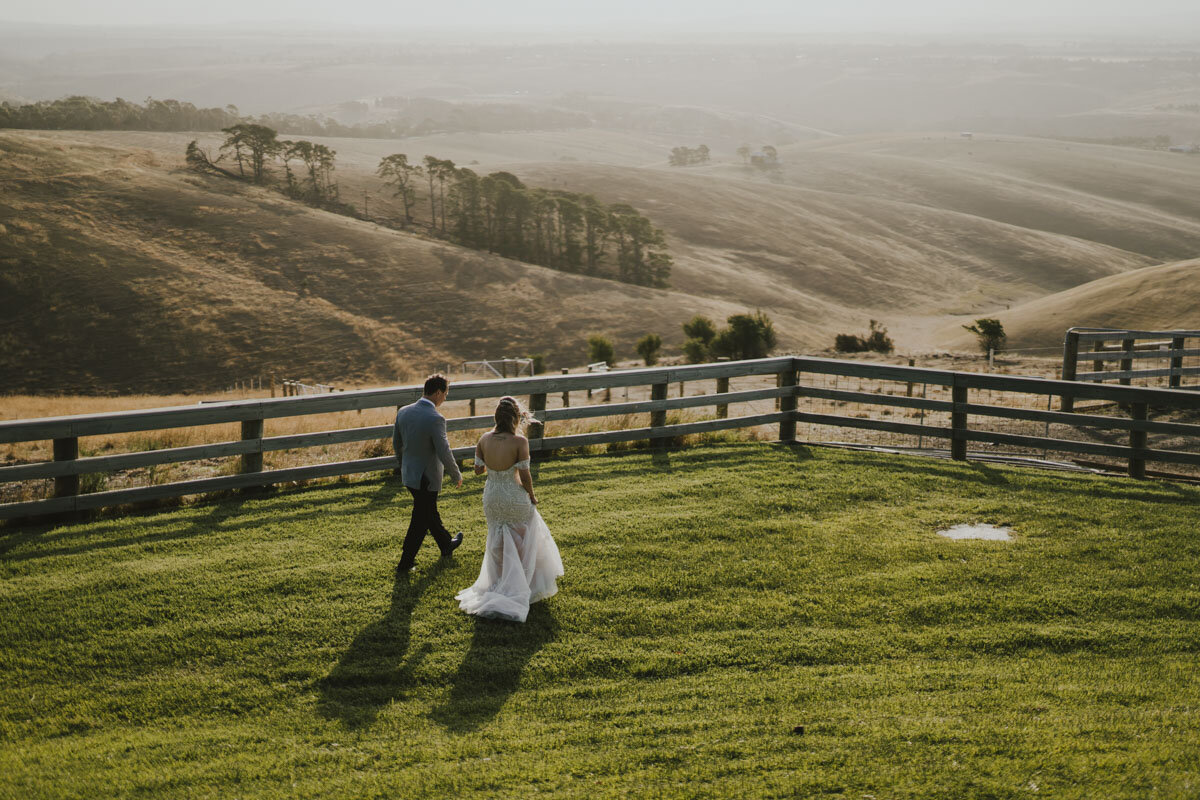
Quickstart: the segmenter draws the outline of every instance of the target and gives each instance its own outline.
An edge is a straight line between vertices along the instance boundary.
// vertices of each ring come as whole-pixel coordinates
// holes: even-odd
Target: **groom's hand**
[[[455,485],[456,487],[457,488],[461,488],[463,484],[463,478],[460,476]]]

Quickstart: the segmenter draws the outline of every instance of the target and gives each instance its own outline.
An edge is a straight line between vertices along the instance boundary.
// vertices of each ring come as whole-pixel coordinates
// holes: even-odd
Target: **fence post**
[[[256,451],[242,454],[240,473],[254,473],[261,472],[263,468],[263,455],[261,447],[261,441],[264,429],[264,419],[259,419],[242,420],[241,427],[241,440],[258,440],[259,447]]]
[[[968,401],[968,387],[959,384],[960,379],[956,374],[952,388],[952,396],[953,410],[951,416],[952,437],[951,442],[951,459],[963,461],[967,459],[967,440],[965,436],[968,426],[968,417],[965,407]]]
[[[779,440],[785,442],[790,442],[795,440],[796,427],[795,414],[797,407],[797,398],[794,393],[779,397],[779,410],[790,415],[779,423]],[[798,384],[796,368],[794,364],[777,376],[780,387],[794,387]]]
[[[729,377],[720,377],[716,379],[716,391],[718,394],[729,393]],[[728,404],[720,404],[716,406],[716,414],[718,418],[728,418]]]
[[[535,418],[529,425],[527,431],[527,435],[531,444],[531,454],[534,452],[540,452],[540,449],[535,449],[535,445],[541,445],[540,440],[544,438],[544,432],[545,426],[543,421]],[[546,393],[534,394],[530,396],[530,413],[544,412],[546,408]]]
[[[1131,356],[1127,356],[1120,359],[1119,369],[1125,372],[1133,370],[1133,360]],[[1131,353],[1135,347],[1136,339],[1124,339],[1121,344],[1124,351]],[[1120,384],[1125,385],[1131,385],[1131,377],[1126,376],[1119,379]]]
[[[469,401],[469,416],[473,417],[476,416],[476,399],[472,397]]]
[[[652,384],[651,389],[651,401],[663,401],[667,399],[668,385],[666,382]],[[666,409],[650,411],[650,428],[658,428],[666,425]],[[657,448],[661,448],[665,446],[665,439],[654,437],[651,442],[652,447]]]
[[[1074,331],[1068,331],[1065,338],[1061,379],[1065,381],[1076,381],[1078,355],[1079,351],[1079,333]],[[1074,395],[1064,393],[1061,397],[1061,411],[1069,413],[1073,412]]]
[[[53,461],[58,462],[75,460],[79,457],[78,437],[67,437],[53,440]],[[54,485],[54,497],[69,497],[79,495],[80,478],[78,474],[55,477]]]
[[[1144,451],[1147,443],[1147,431],[1134,429],[1130,431],[1130,446],[1133,450],[1130,456],[1128,470],[1130,477],[1138,479],[1145,479],[1145,460],[1140,451]],[[1144,402],[1136,402],[1131,404],[1130,413],[1131,419],[1135,421],[1146,421],[1148,417],[1148,404]]]
[[[562,393],[562,404],[563,408],[569,408],[570,404],[569,391],[565,389]],[[569,369],[567,368],[561,368],[561,375],[569,375]]]
[[[1093,360],[1093,372],[1105,372],[1105,360]],[[1101,353],[1105,348],[1105,340],[1098,340],[1093,343],[1093,353]],[[1103,383],[1104,379],[1102,376],[1093,379],[1092,383]]]
[[[906,383],[906,397],[913,397],[913,383],[910,381]],[[908,358],[908,367],[915,367],[915,358]]]
[[[1181,383],[1183,360],[1182,355],[1175,355],[1170,360],[1170,365],[1171,373],[1169,377],[1169,388],[1181,388]],[[1183,350],[1185,346],[1185,338],[1181,337],[1176,337],[1172,339],[1171,346],[1172,350]]]

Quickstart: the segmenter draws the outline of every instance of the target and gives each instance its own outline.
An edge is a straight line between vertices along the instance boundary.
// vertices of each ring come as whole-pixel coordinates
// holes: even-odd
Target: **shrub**
[[[653,366],[658,360],[658,353],[662,345],[661,337],[656,334],[648,334],[637,341],[635,350],[643,359],[646,366]]]
[[[696,364],[708,361],[710,354],[708,345],[701,338],[690,338],[683,344],[683,350],[688,363]]]
[[[887,329],[883,327],[875,320],[870,320],[870,332],[865,341],[867,349],[873,351],[885,354],[891,354],[894,350],[894,342],[887,334]]]
[[[717,331],[716,327],[712,320],[700,315],[696,315],[688,322],[682,325],[686,338],[699,340],[705,347],[709,346],[716,335]]]
[[[594,363],[603,361],[611,367],[615,362],[615,350],[611,341],[606,337],[599,335],[594,335],[588,338],[589,355],[588,358],[589,363]]]
[[[746,314],[732,315],[727,320],[729,326],[718,332],[712,341],[710,349],[715,355],[728,357],[732,359],[746,359],[765,358],[778,343],[772,321],[759,310],[754,315]]]
[[[532,372],[534,375],[543,374],[545,371],[545,354],[541,353],[536,353],[527,357],[532,360]]]
[[[835,334],[835,351],[841,353],[851,353],[864,352],[868,350],[867,343],[863,338],[853,334]]]
[[[837,352],[846,353],[852,353],[872,351],[887,354],[894,352],[894,342],[887,334],[887,329],[879,324],[876,320],[870,320],[870,330],[866,338],[851,334],[836,334],[834,346]]]

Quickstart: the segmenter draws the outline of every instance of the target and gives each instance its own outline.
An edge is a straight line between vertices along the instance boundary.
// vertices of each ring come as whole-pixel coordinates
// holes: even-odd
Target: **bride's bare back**
[[[482,474],[485,469],[495,472],[507,471],[520,462],[530,459],[529,443],[527,438],[521,435],[497,431],[490,431],[481,437],[476,448],[477,457],[484,461],[485,467],[475,466],[475,474]],[[538,502],[533,489],[532,476],[527,466],[516,470],[515,479],[524,488],[533,504]]]
[[[518,462],[529,457],[529,447],[527,438],[520,435],[494,431],[490,431],[482,436],[478,442],[477,449],[482,457],[488,469],[499,472],[509,469]]]

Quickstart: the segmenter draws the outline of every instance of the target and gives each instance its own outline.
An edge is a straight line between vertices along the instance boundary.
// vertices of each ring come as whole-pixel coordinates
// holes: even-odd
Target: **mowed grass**
[[[551,460],[536,467],[541,506],[567,567],[559,595],[535,607],[524,626],[465,617],[452,597],[476,577],[484,539],[480,478],[442,496],[443,517],[467,539],[452,561],[440,563],[428,542],[409,580],[393,572],[408,517],[408,493],[390,476],[51,529],[0,528],[0,797],[526,797],[1167,798],[1200,796],[1200,541],[1196,535],[1200,490],[1174,485],[903,457],[750,443]],[[1013,542],[947,541],[934,531],[959,522],[1009,523],[1017,532]]]

